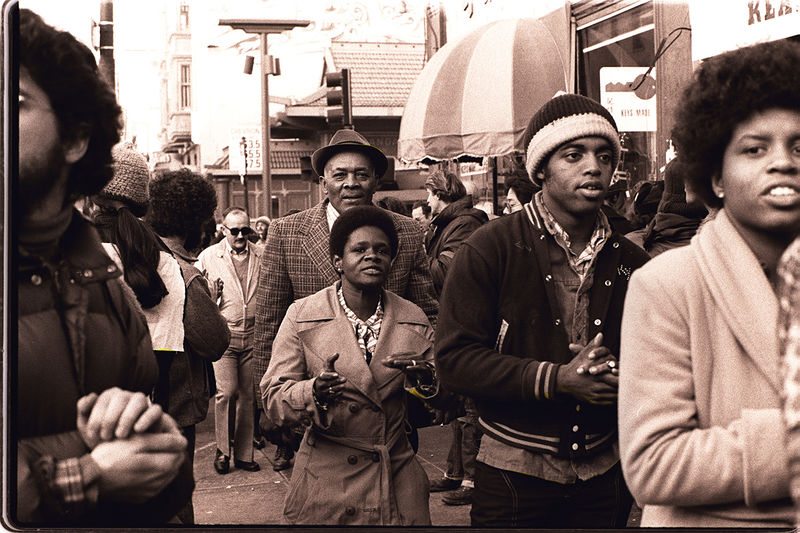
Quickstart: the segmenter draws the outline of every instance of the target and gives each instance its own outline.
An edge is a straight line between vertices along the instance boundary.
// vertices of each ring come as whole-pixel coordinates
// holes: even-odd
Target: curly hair
[[[347,240],[352,232],[361,227],[368,226],[376,227],[383,231],[390,241],[391,257],[393,258],[397,255],[399,244],[398,235],[391,216],[388,211],[376,206],[369,205],[351,207],[339,216],[331,228],[329,244],[329,252],[332,259],[335,254],[342,258]]]
[[[111,149],[119,141],[122,124],[122,112],[113,90],[101,76],[93,53],[68,32],[61,31],[45,23],[41,17],[28,9],[19,9],[19,66],[27,70],[33,80],[47,95],[58,122],[59,136],[62,141],[72,141],[88,133],[89,141],[87,151],[81,159],[72,165],[68,180],[68,192],[71,198],[98,193],[111,179],[113,174]]]
[[[677,113],[672,138],[686,167],[685,178],[689,186],[709,207],[718,208],[724,203],[712,191],[712,178],[720,173],[724,153],[736,126],[747,120],[754,114],[773,108],[800,110],[800,85],[796,77],[800,69],[800,41],[787,39],[752,46],[725,53],[706,60],[695,74],[691,83],[684,91],[682,99],[683,104]]]
[[[185,168],[180,170],[158,173],[150,184],[150,210],[147,216],[147,220],[155,231],[161,236],[178,236],[187,240],[187,249],[199,245],[203,224],[212,217],[217,206],[217,196],[213,185],[207,179]]]

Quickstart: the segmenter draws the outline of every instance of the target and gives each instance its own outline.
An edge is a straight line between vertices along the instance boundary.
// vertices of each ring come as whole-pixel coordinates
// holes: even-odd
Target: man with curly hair
[[[112,177],[111,149],[119,140],[121,110],[113,92],[101,78],[92,52],[69,34],[51,27],[29,9],[19,10],[19,140],[18,207],[13,210],[18,235],[17,288],[18,343],[9,385],[12,398],[9,428],[17,460],[16,491],[8,515],[15,525],[91,527],[159,525],[168,522],[189,500],[193,486],[190,467],[185,458],[186,441],[172,418],[146,398],[156,382],[157,368],[145,319],[128,304],[120,284],[120,270],[104,252],[96,230],[72,205],[77,197],[98,193]]]

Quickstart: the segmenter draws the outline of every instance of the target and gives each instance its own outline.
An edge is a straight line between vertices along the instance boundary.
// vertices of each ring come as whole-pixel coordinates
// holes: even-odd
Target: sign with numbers
[[[231,129],[229,148],[229,166],[232,170],[236,170],[241,174],[245,174],[245,160],[246,162],[246,173],[261,172],[262,168],[262,135],[260,127],[240,127]]]

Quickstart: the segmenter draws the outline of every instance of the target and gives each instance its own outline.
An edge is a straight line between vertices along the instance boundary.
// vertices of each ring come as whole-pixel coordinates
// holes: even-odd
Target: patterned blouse
[[[382,307],[382,298],[379,298],[375,313],[365,321],[360,319],[347,305],[343,295],[341,283],[340,283],[337,291],[339,302],[348,319],[353,327],[359,346],[364,354],[367,364],[369,364],[373,355],[378,341],[384,313]]]

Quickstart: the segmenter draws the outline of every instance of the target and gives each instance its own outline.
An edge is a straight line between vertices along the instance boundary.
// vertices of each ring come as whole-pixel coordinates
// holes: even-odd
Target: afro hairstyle
[[[150,184],[150,210],[146,219],[156,232],[163,236],[170,236],[175,235],[183,237],[201,233],[204,222],[213,217],[214,211],[217,206],[217,198],[215,189],[209,181],[185,168],[178,170],[156,174],[155,178]]]
[[[772,108],[800,110],[800,85],[796,76],[800,69],[800,42],[794,38],[754,45],[724,53],[704,61],[683,93],[682,104],[677,113],[672,138],[685,167],[685,181],[708,207],[721,208],[724,202],[716,196],[712,188],[712,179],[720,174],[724,154],[735,128],[755,114]]]
[[[389,212],[379,207],[370,205],[371,206],[355,206],[348,209],[338,217],[331,228],[329,246],[329,252],[332,259],[334,255],[343,257],[346,242],[350,235],[358,228],[368,226],[376,227],[384,232],[389,239],[392,259],[397,255],[399,245],[398,236],[392,217]]]

